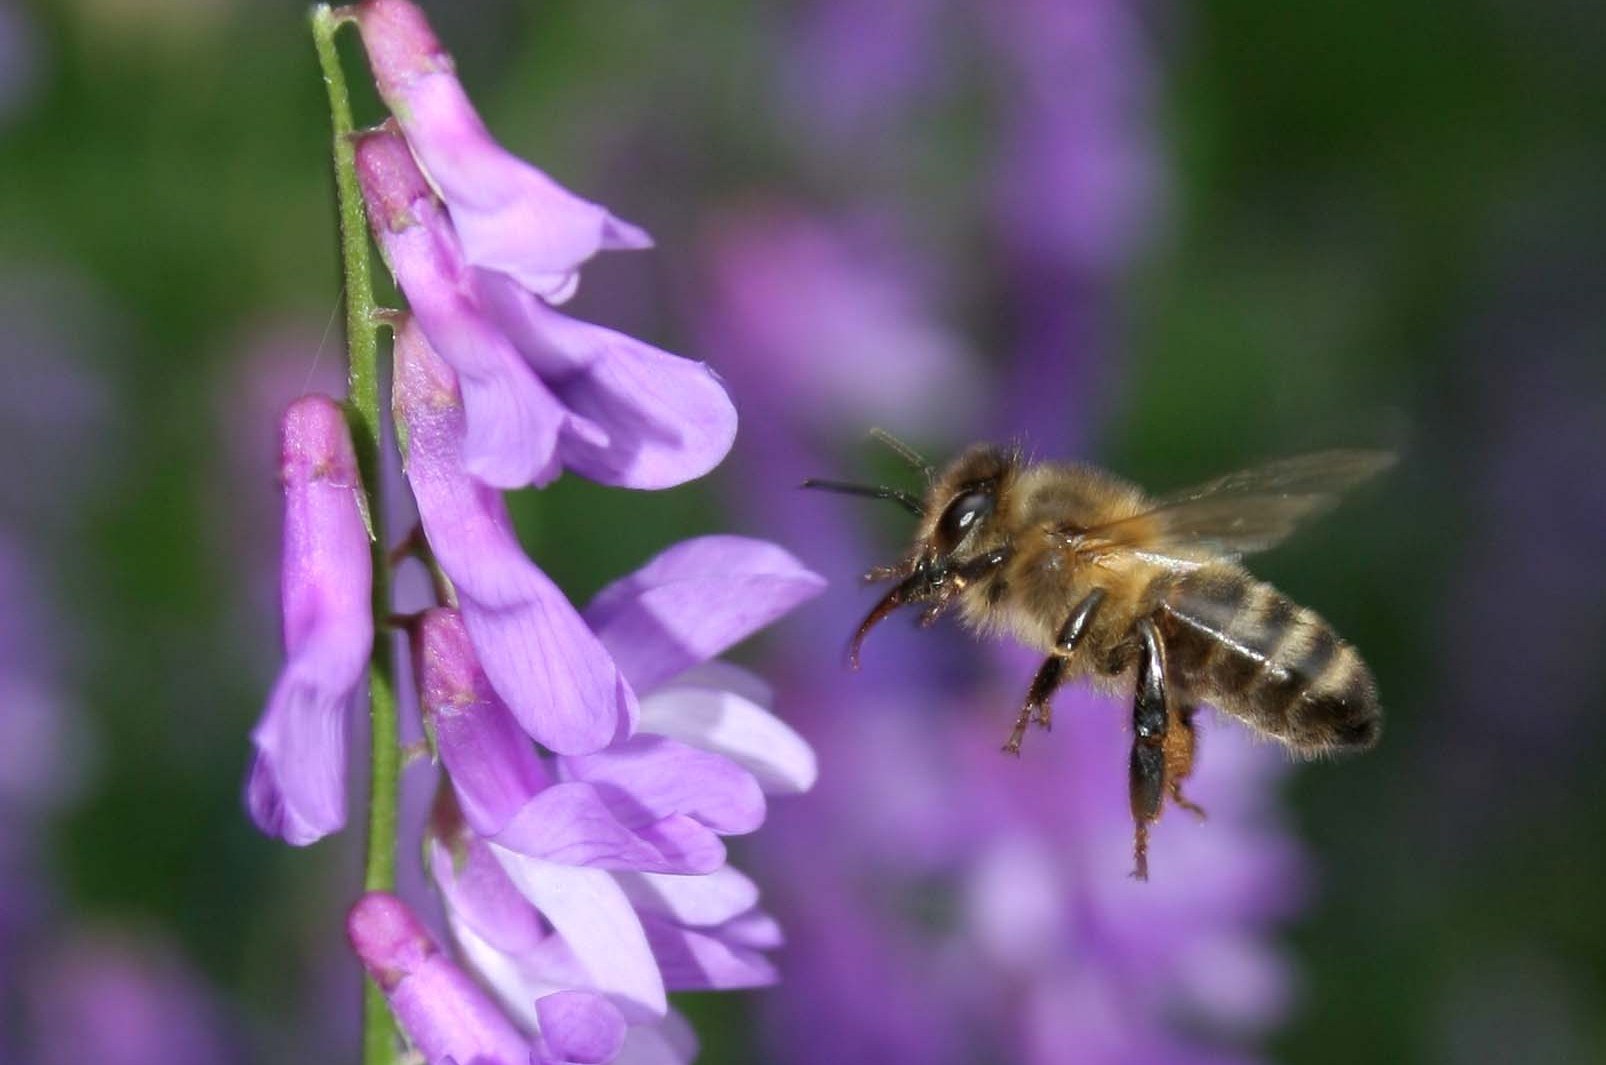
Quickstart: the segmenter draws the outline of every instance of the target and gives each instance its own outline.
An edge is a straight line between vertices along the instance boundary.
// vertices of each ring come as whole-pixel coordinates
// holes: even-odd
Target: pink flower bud
[[[403,1031],[431,1065],[450,1060],[478,1065],[529,1065],[531,1046],[476,982],[444,955],[415,915],[396,896],[372,892],[358,900],[347,920],[348,939],[363,965],[383,991]]]

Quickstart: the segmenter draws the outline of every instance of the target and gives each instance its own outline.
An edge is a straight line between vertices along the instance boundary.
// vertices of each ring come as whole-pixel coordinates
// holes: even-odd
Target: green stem
[[[381,494],[382,413],[380,403],[378,344],[379,319],[373,298],[371,257],[362,197],[355,170],[354,126],[347,86],[335,44],[335,35],[345,20],[321,3],[311,12],[312,31],[329,98],[333,132],[333,157],[340,223],[349,368],[349,396],[347,410],[366,499],[372,537],[373,605],[376,633],[370,663],[371,785],[364,890],[391,891],[395,885],[398,795],[402,753],[399,744],[392,641],[383,624],[390,614],[389,574]],[[399,1053],[395,1025],[380,989],[370,980],[364,989],[364,1065],[390,1065]]]

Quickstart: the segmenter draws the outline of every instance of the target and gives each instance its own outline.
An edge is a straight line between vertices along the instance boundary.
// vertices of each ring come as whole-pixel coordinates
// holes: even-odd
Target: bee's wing
[[[1340,493],[1389,467],[1395,459],[1388,451],[1336,450],[1305,454],[1238,471],[1157,500],[1152,508],[1140,514],[1082,531],[1079,539],[1090,548],[1128,547],[1158,554],[1168,553],[1242,555],[1265,550],[1284,540],[1301,522],[1334,506]]]

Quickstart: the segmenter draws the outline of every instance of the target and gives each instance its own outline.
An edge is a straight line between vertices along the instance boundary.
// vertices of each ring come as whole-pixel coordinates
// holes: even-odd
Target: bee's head
[[[923,466],[930,481],[923,499],[897,489],[815,480],[804,482],[809,487],[895,501],[921,519],[910,553],[894,565],[877,567],[865,575],[868,581],[894,580],[898,582],[865,618],[849,646],[849,661],[856,668],[859,646],[869,630],[901,606],[914,603],[947,601],[964,578],[955,569],[998,545],[994,519],[1021,460],[1018,451],[983,444],[970,448],[938,474]]]
[[[969,448],[933,480],[922,506],[922,521],[916,540],[914,558],[916,564],[938,573],[980,553],[990,545],[993,521],[1000,508],[1000,501],[1019,464],[1019,455],[1015,451],[984,444]]]

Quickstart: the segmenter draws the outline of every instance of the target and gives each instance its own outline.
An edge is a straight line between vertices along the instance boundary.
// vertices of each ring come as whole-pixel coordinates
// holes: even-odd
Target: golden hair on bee
[[[1357,652],[1323,618],[1250,575],[1239,559],[1282,542],[1298,524],[1334,506],[1340,493],[1388,467],[1394,459],[1386,452],[1357,450],[1311,453],[1236,472],[1160,498],[1096,466],[1072,463],[1028,463],[1018,448],[977,443],[936,471],[909,448],[878,434],[928,478],[922,496],[889,487],[809,480],[804,486],[895,501],[920,519],[910,549],[896,563],[871,569],[868,580],[893,582],[849,641],[849,664],[857,669],[862,641],[875,626],[903,606],[920,606],[920,624],[929,625],[953,609],[962,624],[980,634],[1007,634],[1046,655],[1015,717],[1003,750],[1017,755],[1031,725],[1052,726],[1051,696],[1067,681],[1081,679],[1134,698],[1128,794],[1135,825],[1134,876],[1147,879],[1147,835],[1167,802],[1203,815],[1181,792],[1193,766],[1197,708],[1206,703],[1306,757],[1369,748],[1380,736],[1382,716],[1372,675]]]

